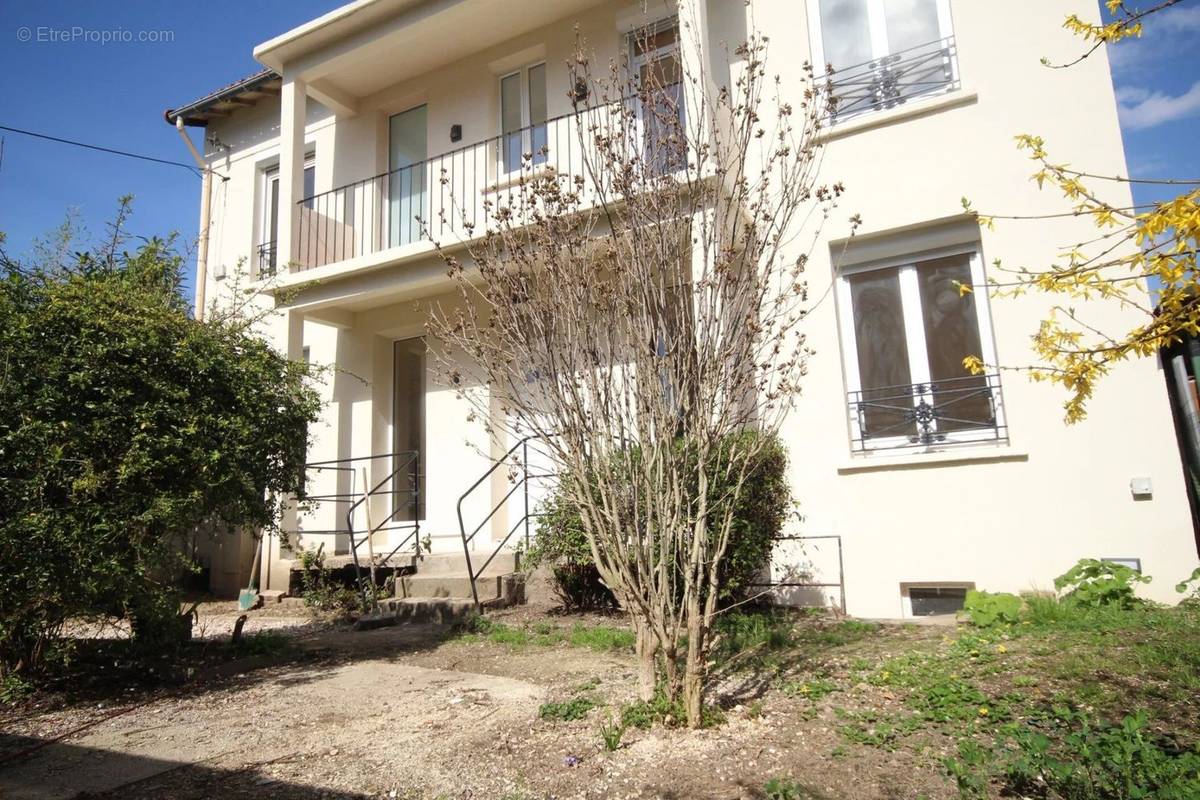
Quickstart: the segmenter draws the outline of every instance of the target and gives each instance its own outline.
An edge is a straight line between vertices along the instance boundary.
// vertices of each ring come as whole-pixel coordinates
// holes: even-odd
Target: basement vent
[[[909,588],[908,593],[911,603],[911,612],[913,616],[928,616],[958,613],[964,605],[967,588],[963,587],[928,587],[916,588]]]

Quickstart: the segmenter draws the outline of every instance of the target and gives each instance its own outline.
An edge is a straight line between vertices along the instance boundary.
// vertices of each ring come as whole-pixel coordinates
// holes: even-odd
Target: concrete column
[[[292,553],[282,549],[279,536],[271,536],[263,542],[260,569],[260,584],[263,589],[276,590],[288,590]],[[303,353],[304,314],[294,310],[284,310],[285,319],[275,327],[275,346],[291,360],[301,360]],[[280,528],[294,536],[297,526],[298,513],[293,499],[285,505],[280,522]]]
[[[290,75],[285,71],[281,93],[279,190],[280,196],[280,209],[277,245],[277,259],[282,268],[290,269],[298,257],[300,210],[298,203],[303,199],[303,177],[305,154],[306,88],[304,80],[294,75]]]

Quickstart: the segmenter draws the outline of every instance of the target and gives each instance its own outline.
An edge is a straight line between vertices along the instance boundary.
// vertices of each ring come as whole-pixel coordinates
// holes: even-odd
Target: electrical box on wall
[[[1142,476],[1144,477],[1133,477],[1130,481],[1130,490],[1134,498],[1141,499],[1152,497],[1153,491],[1151,478]]]

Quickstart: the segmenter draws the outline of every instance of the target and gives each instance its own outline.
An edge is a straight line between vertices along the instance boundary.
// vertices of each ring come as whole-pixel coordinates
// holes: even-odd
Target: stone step
[[[424,556],[416,565],[418,574],[424,575],[467,574],[466,557],[461,553],[438,553]],[[511,550],[505,550],[496,554],[483,574],[488,576],[512,573],[519,570],[520,562],[519,553]],[[480,551],[471,553],[471,561],[473,569],[478,570],[491,555],[491,551]]]

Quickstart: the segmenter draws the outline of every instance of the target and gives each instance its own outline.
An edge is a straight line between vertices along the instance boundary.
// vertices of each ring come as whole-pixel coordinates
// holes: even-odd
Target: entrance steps
[[[463,621],[475,612],[474,602],[465,554],[429,554],[416,561],[414,573],[396,576],[395,597],[380,602],[378,611],[364,616],[355,625],[359,628],[371,628],[406,622],[434,622],[451,624]],[[524,576],[519,572],[520,558],[516,551],[500,551],[475,581],[480,607],[502,607],[524,602]],[[472,568],[477,570],[490,553],[472,554]]]

